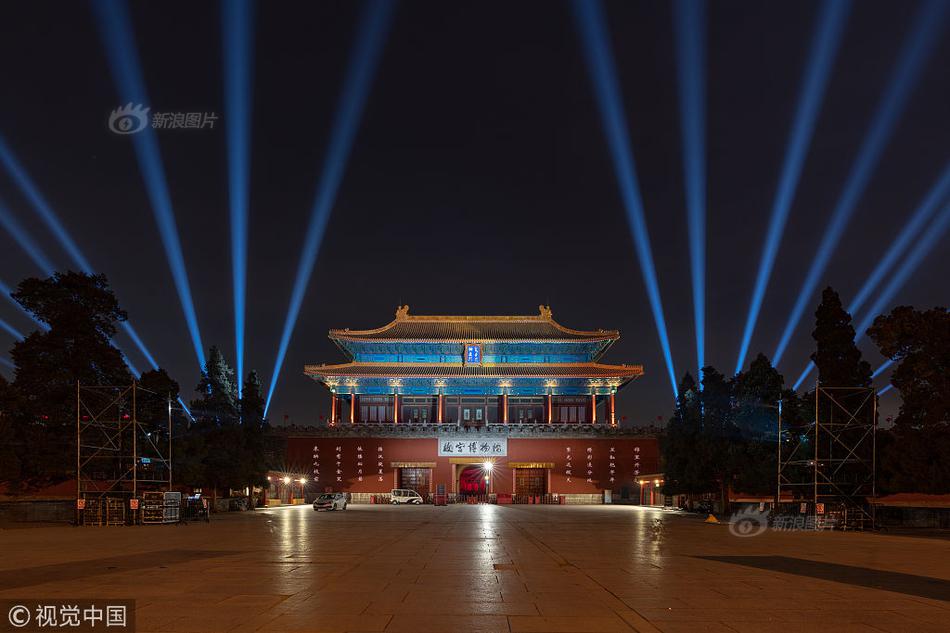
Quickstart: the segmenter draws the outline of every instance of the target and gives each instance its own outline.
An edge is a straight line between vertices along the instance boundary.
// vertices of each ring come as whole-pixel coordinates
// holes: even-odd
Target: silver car
[[[313,503],[313,508],[315,511],[324,510],[346,510],[347,505],[346,494],[339,492],[335,493],[325,493],[320,495]]]

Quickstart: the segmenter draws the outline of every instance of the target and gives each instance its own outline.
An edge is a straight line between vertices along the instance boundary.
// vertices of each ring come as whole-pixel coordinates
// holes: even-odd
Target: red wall
[[[550,474],[550,493],[599,493],[605,489],[614,490],[618,495],[622,487],[630,488],[631,497],[636,498],[638,491],[635,483],[637,476],[658,473],[658,446],[656,438],[627,439],[518,439],[508,438],[508,456],[496,457],[492,475],[492,493],[512,493],[514,484],[511,469],[507,467],[508,462],[551,462],[555,465]],[[433,490],[439,484],[445,484],[446,491],[453,491],[453,469],[448,457],[437,457],[439,438],[329,438],[296,437],[288,439],[286,460],[301,475],[312,479],[316,490],[331,488],[336,491],[386,493],[396,486],[394,469],[389,465],[393,462],[436,462],[432,477]],[[456,476],[464,466],[457,466]],[[472,462],[482,461],[473,457]]]

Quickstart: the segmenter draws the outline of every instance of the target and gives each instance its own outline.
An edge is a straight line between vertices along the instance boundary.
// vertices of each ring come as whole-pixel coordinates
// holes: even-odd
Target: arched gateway
[[[391,489],[412,487],[424,495],[442,490],[449,496],[481,495],[499,500],[563,496],[571,502],[601,502],[606,490],[620,497],[639,498],[638,475],[658,471],[656,439],[649,432],[619,427],[615,403],[616,392],[643,373],[641,365],[610,365],[600,360],[620,334],[615,330],[574,331],[557,323],[545,305],[534,316],[417,316],[402,306],[391,323],[373,330],[331,329],[329,336],[348,358],[342,365],[306,365],[304,373],[329,388],[331,400],[327,426],[297,432],[288,441],[288,461],[300,459],[308,468],[314,492],[329,489],[351,492],[355,503]]]

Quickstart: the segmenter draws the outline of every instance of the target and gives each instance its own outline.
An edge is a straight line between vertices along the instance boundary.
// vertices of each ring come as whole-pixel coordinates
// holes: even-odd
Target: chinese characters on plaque
[[[571,452],[572,450],[570,446],[566,447],[566,453],[565,472],[566,480],[569,484],[572,480],[572,456]]]
[[[586,473],[587,475],[586,482],[592,483],[593,467],[593,451],[592,447],[587,447],[586,450],[587,466]]]
[[[615,448],[611,446],[609,449],[609,482],[614,483],[615,481],[616,466],[615,459]]]
[[[342,460],[342,446],[335,446],[336,456],[336,482],[342,483],[343,479]]]
[[[313,459],[312,463],[313,471],[312,470],[314,482],[320,482],[320,464],[319,447],[315,444],[313,447]]]
[[[640,447],[634,447],[634,469],[633,473],[636,478],[640,473]]]
[[[507,438],[473,440],[463,437],[443,438],[438,440],[438,456],[475,457],[495,457],[507,455]]]
[[[357,460],[356,464],[357,470],[357,479],[359,482],[363,482],[363,450],[361,445],[358,445],[356,451]]]
[[[465,364],[481,364],[482,360],[482,350],[480,344],[466,344],[465,359]]]
[[[377,450],[377,463],[378,475],[377,482],[383,482],[383,447],[378,445]]]

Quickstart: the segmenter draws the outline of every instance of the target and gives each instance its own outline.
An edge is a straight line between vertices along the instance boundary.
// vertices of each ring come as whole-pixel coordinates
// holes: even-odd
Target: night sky
[[[325,390],[302,375],[303,364],[343,360],[326,335],[331,327],[370,328],[390,322],[397,304],[408,303],[413,314],[536,314],[539,303],[550,304],[559,323],[578,329],[617,328],[622,335],[605,360],[644,364],[646,375],[620,393],[619,414],[639,424],[670,415],[672,395],[570,6],[552,2],[454,3],[412,1],[399,4],[269,414],[272,421],[313,422],[329,408]],[[159,362],[182,386],[186,402],[199,378],[196,360],[129,137],[110,133],[107,116],[120,103],[90,9],[83,3],[21,2],[0,5],[0,131],[94,266],[107,275],[131,321]],[[817,3],[718,2],[710,6],[708,32],[707,362],[727,373],[733,369],[814,25]],[[351,2],[269,3],[256,11],[246,369],[256,368],[268,383],[360,8]],[[160,146],[205,346],[217,343],[232,360],[234,351],[220,17],[217,3],[147,2],[131,5],[133,23],[153,111],[215,112],[222,118],[214,130],[158,130]],[[606,7],[678,376],[696,368],[672,17],[667,1],[607,3]],[[898,1],[856,3],[849,19],[750,351],[771,354],[885,85],[917,5]],[[811,304],[826,284],[835,286],[846,304],[944,168],[950,145],[950,41],[946,30],[919,80]],[[950,249],[937,247],[900,293],[895,304],[948,305]],[[0,170],[0,197],[59,267],[70,261],[5,173]],[[9,285],[41,273],[8,234],[0,233],[0,278]],[[810,308],[779,368],[793,383],[812,350]],[[27,332],[33,324],[7,302],[1,303],[0,318]],[[139,368],[148,366],[122,334],[117,339]],[[861,347],[874,368],[883,360],[866,339]],[[881,397],[886,411],[897,406],[894,392]],[[13,338],[0,332],[0,348],[9,349]]]

